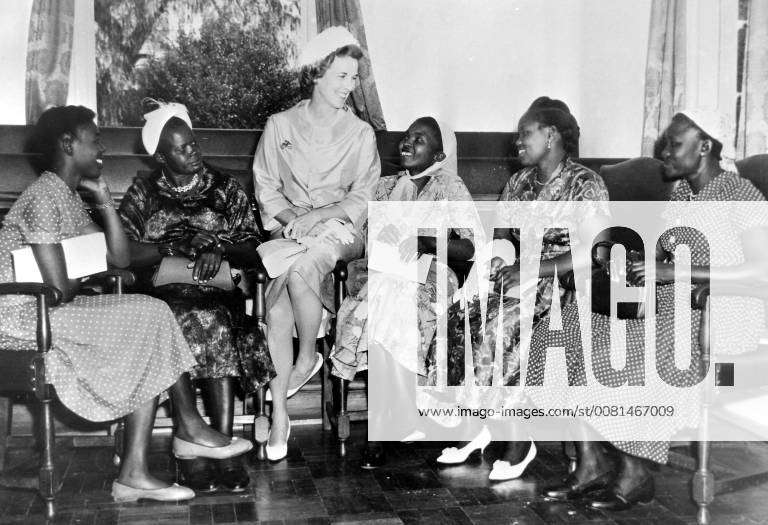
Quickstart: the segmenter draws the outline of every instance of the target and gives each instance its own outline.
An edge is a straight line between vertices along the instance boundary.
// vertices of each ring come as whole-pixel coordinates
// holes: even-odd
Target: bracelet
[[[94,204],[91,206],[95,209],[103,209],[114,208],[115,204],[113,200],[111,198],[109,201],[99,204]]]
[[[158,253],[164,256],[174,256],[176,253],[172,243],[162,243],[157,245],[157,249]]]

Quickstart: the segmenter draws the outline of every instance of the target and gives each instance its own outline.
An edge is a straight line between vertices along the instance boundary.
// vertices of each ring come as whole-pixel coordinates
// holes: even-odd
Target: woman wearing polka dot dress
[[[169,308],[162,301],[140,295],[79,295],[79,280],[68,278],[61,240],[102,230],[91,221],[77,190],[86,193],[102,219],[107,245],[107,260],[112,266],[125,267],[129,262],[129,247],[108,188],[101,175],[103,148],[92,111],[82,106],[53,107],[42,114],[35,128],[35,142],[43,156],[44,172],[22,194],[9,211],[0,230],[0,282],[15,281],[11,252],[24,246],[31,246],[45,283],[62,291],[63,305],[51,309],[50,317],[53,347],[46,356],[47,375],[62,403],[81,417],[93,421],[107,421],[125,417],[126,426],[125,447],[119,474],[111,489],[115,501],[134,501],[141,498],[168,501],[189,499],[195,496],[192,489],[158,480],[148,471],[147,452],[159,394],[167,389],[174,401],[176,424],[173,452],[178,457],[199,456],[217,458],[234,457],[247,451],[253,446],[249,441],[226,436],[208,427],[197,412],[191,393],[188,372],[195,364],[195,360]],[[36,350],[36,313],[33,299],[26,296],[5,296],[0,298],[0,348]]]
[[[654,495],[654,481],[647,462],[667,463],[670,440],[681,428],[697,426],[699,420],[701,395],[699,389],[673,387],[669,385],[696,384],[691,374],[698,377],[700,312],[692,310],[690,321],[692,367],[679,370],[675,364],[675,323],[674,254],[676,245],[688,244],[691,254],[691,278],[694,284],[712,279],[722,283],[761,278],[768,261],[768,214],[754,213],[755,209],[740,202],[766,200],[752,183],[738,175],[732,162],[733,139],[724,131],[727,125],[720,115],[706,110],[687,110],[675,115],[664,135],[664,148],[661,155],[667,177],[679,181],[670,199],[674,201],[708,201],[707,214],[671,207],[662,216],[668,227],[658,242],[656,273],[656,341],[655,360],[657,372],[651,371],[642,378],[630,371],[629,384],[645,384],[646,390],[675,406],[675,418],[627,419],[609,417],[589,419],[591,427],[608,442],[586,441],[577,442],[578,467],[561,485],[545,489],[544,495],[552,499],[586,498],[591,507],[604,510],[624,510],[637,503],[650,501]],[[739,353],[755,349],[764,324],[763,304],[758,298],[718,296],[717,323],[710,327],[711,338],[728,342],[728,351]],[[610,355],[606,350],[617,351],[610,343],[610,317],[592,312],[592,355]],[[644,348],[645,319],[628,319],[626,323],[626,355]],[[577,347],[579,325],[577,309],[570,305],[561,310],[568,350]],[[623,396],[615,391],[589,389],[584,394],[592,405],[621,405]],[[563,402],[567,394],[571,403],[579,403],[574,389],[542,389],[549,407]],[[644,283],[645,262],[630,262],[627,279],[631,282]],[[630,430],[639,434],[658,436],[658,441],[612,441],[611,436],[626,435]],[[539,332],[532,337],[532,352],[541,351],[547,344],[546,335]],[[609,370],[610,362],[598,361],[593,364],[596,370]],[[560,376],[565,371],[547,369],[548,377]],[[616,467],[610,455],[618,455]],[[708,232],[705,238],[699,231]]]

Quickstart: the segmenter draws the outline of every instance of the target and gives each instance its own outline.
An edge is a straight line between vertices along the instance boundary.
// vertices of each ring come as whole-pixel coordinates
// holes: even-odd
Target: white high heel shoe
[[[475,438],[462,448],[450,447],[444,449],[436,461],[442,464],[458,464],[463,463],[474,450],[479,449],[482,454],[491,441],[491,433],[485,425],[480,433]]]
[[[532,438],[530,441],[531,445],[525,458],[520,462],[512,466],[509,461],[499,460],[494,462],[493,467],[489,475],[489,480],[494,481],[504,481],[519,478],[523,473],[527,467],[533,460],[536,456],[537,452],[536,446]]]
[[[267,459],[274,462],[279,461],[283,459],[287,456],[288,442],[290,435],[291,426],[290,425],[290,419],[288,422],[288,431],[287,431],[285,443],[280,445],[270,445],[268,441],[265,447]],[[268,440],[271,435],[271,427],[268,436]]]

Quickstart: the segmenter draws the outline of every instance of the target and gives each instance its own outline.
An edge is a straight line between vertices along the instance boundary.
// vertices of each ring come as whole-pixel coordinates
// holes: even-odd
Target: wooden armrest
[[[346,281],[348,277],[348,272],[347,263],[344,261],[338,261],[333,271],[334,291],[334,305],[337,312],[346,296],[347,291],[346,286]]]
[[[268,275],[266,270],[261,260],[259,259],[256,261],[247,268],[243,269],[244,273],[251,278],[256,282],[260,284],[265,284],[268,279]]]
[[[61,304],[62,294],[58,288],[42,283],[23,283],[4,283],[0,284],[0,295],[24,295],[45,296],[47,302],[47,306],[52,307]]]
[[[347,280],[348,276],[347,262],[339,260],[337,263],[333,271],[334,279],[337,282],[344,282]]]
[[[122,284],[126,286],[131,286],[135,284],[136,279],[135,275],[132,271],[123,269],[111,269],[109,270],[92,275],[91,278],[99,280],[105,280],[108,282],[122,281]]]

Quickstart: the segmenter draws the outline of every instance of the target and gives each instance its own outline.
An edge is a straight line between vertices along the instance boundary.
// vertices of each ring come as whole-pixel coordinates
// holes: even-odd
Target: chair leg
[[[116,468],[120,466],[121,460],[123,453],[124,433],[124,420],[120,419],[117,423],[112,426],[110,430],[114,438],[113,464]]]
[[[715,493],[715,480],[714,475],[709,468],[710,452],[710,442],[708,439],[708,408],[705,406],[702,411],[699,434],[700,440],[698,444],[698,468],[693,477],[692,484],[692,493],[694,501],[698,504],[697,521],[698,525],[709,525],[711,520],[709,508],[709,504],[713,501]]]
[[[328,409],[333,407],[332,401],[333,397],[330,370],[329,361],[330,350],[326,352],[327,345],[323,344],[323,340],[319,340],[317,344],[322,345],[321,351],[324,359],[321,371],[321,380],[322,384],[321,391],[321,406],[323,430],[328,431],[332,429],[332,411]]]
[[[255,412],[253,428],[253,440],[256,444],[256,454],[258,460],[266,460],[266,446],[269,435],[269,422],[266,413],[266,386],[261,386],[255,393]]]
[[[10,427],[13,405],[10,397],[0,397],[0,472],[4,471],[5,463],[5,455],[10,431]]]
[[[51,520],[55,514],[54,500],[57,489],[57,483],[53,461],[55,442],[54,430],[51,407],[51,400],[49,396],[45,396],[41,401],[41,407],[42,441],[43,451],[39,479],[39,488],[41,495],[45,502],[46,510],[46,517]]]
[[[337,421],[337,433],[339,444],[339,453],[341,457],[346,456],[346,442],[350,435],[350,418],[347,409],[347,397],[349,382],[350,381],[339,378],[338,385],[339,399]]]

